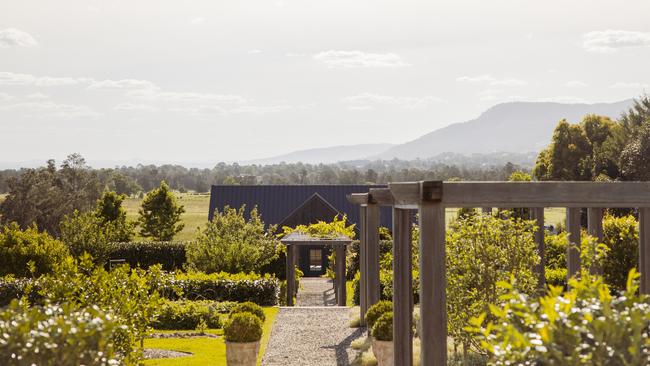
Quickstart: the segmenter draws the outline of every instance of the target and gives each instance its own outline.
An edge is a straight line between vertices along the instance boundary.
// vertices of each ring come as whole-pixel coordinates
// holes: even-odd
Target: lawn
[[[145,365],[174,366],[203,366],[218,365],[222,366],[226,364],[226,347],[223,338],[192,338],[182,339],[178,338],[154,339],[146,339],[144,344],[146,348],[155,348],[172,350],[184,352],[191,352],[193,356],[169,359],[155,359],[145,361]],[[266,307],[264,310],[266,316],[258,359],[258,366],[261,362],[261,359],[264,353],[270,337],[271,329],[278,311],[278,307]],[[222,335],[221,331],[209,333]]]
[[[182,220],[185,225],[182,231],[175,236],[174,240],[182,241],[191,240],[195,238],[196,231],[198,227],[202,227],[208,220],[210,194],[199,194],[181,193],[175,192],[179,204],[183,205],[186,211],[182,216]],[[127,213],[128,220],[137,220],[138,216],[138,212],[142,200],[138,198],[128,198],[124,203]],[[143,240],[138,235],[135,240]]]

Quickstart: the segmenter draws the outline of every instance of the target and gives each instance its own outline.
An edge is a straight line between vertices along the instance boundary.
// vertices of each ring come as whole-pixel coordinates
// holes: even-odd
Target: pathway
[[[297,298],[298,307],[281,307],[273,326],[269,343],[262,361],[262,366],[302,366],[307,365],[330,366],[349,365],[355,357],[357,352],[351,349],[350,345],[352,341],[362,336],[364,328],[349,328],[350,309],[346,307],[326,306],[335,304],[335,297],[331,280],[318,278],[302,278]]]

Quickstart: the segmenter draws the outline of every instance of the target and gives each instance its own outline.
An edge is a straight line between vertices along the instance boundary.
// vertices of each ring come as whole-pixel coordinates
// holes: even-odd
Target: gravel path
[[[349,328],[349,315],[350,309],[346,307],[322,307],[318,308],[296,307],[282,307],[275,320],[272,330],[269,343],[262,361],[263,366],[283,366],[294,365],[298,366],[315,365],[319,366],[340,365],[349,365],[354,359],[356,352],[350,348],[350,343],[361,336],[364,328]]]
[[[296,306],[332,306],[336,305],[336,300],[334,290],[333,282],[331,279],[323,278],[311,278],[305,277],[300,280],[300,287],[296,299]]]

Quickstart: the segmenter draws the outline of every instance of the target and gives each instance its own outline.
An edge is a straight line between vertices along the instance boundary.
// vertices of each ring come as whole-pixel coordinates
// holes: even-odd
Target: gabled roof
[[[212,185],[211,192],[209,218],[211,220],[215,209],[223,210],[224,206],[238,208],[245,204],[249,210],[256,205],[263,221],[267,224],[280,224],[299,208],[306,203],[316,194],[325,202],[339,213],[346,214],[349,222],[359,225],[359,207],[348,202],[346,195],[352,193],[366,193],[371,188],[385,188],[385,185]],[[392,227],[392,212],[390,207],[381,207],[381,226]],[[329,215],[323,220],[331,220],[334,215]]]
[[[285,226],[294,227],[302,224],[306,225],[320,221],[324,221],[329,222],[336,216],[343,213],[339,211],[328,202],[320,195],[315,193],[294,210],[278,224],[280,229]]]

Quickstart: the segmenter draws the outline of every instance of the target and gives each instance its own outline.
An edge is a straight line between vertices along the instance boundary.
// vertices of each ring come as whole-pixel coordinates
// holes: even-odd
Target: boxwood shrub
[[[126,263],[133,267],[147,268],[156,264],[162,264],[162,270],[171,271],[183,268],[187,262],[186,253],[186,242],[125,242],[123,243],[111,243],[109,251],[108,259],[124,259]]]
[[[266,319],[263,309],[258,305],[254,303],[250,302],[244,302],[234,306],[230,311],[230,315],[240,312],[249,312],[256,315],[263,323]]]
[[[235,342],[239,343],[250,342],[255,342],[261,339],[263,329],[262,326],[262,322],[258,317],[251,313],[247,312],[239,312],[231,315],[224,327],[224,335],[227,342]]]

